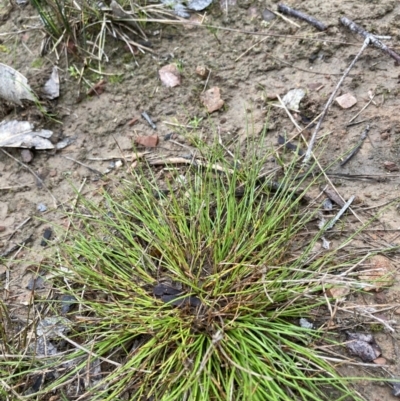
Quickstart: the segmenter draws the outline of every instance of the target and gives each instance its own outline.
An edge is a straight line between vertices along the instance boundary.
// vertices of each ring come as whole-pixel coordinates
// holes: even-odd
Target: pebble
[[[22,150],[21,151],[21,156],[22,162],[26,163],[30,163],[33,159],[33,152],[28,149],[24,149]]]

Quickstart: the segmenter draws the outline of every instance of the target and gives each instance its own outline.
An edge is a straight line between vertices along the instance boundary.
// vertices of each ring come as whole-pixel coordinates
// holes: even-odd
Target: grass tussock
[[[150,4],[146,2],[114,1],[90,1],[86,0],[78,2],[74,0],[32,0],[33,5],[37,11],[48,37],[42,48],[42,54],[51,51],[65,54],[74,59],[84,60],[86,66],[93,61],[98,62],[100,71],[102,63],[109,61],[105,46],[107,40],[111,38],[120,42],[134,55],[141,51],[151,51],[145,30],[148,21],[164,23],[172,23],[178,19],[170,10],[159,4]]]
[[[149,168],[134,173],[130,182],[121,183],[117,190],[106,192],[100,206],[80,199],[81,208],[74,215],[68,241],[60,248],[60,260],[53,272],[59,277],[58,289],[74,297],[75,307],[64,317],[68,329],[57,336],[62,339],[62,353],[27,360],[21,356],[17,370],[15,362],[2,366],[10,387],[24,396],[22,382],[28,377],[32,381],[41,373],[42,383],[28,399],[41,399],[46,394],[59,393],[66,399],[104,400],[225,400],[330,400],[355,399],[346,383],[317,350],[325,331],[300,327],[299,321],[325,302],[322,284],[327,288],[328,277],[350,266],[354,261],[338,262],[334,250],[316,256],[312,249],[320,235],[307,236],[306,229],[317,211],[308,210],[301,202],[309,184],[296,175],[293,162],[277,185],[263,170],[264,160],[250,155],[249,161],[236,168],[212,149],[208,165],[169,170],[161,184]],[[60,313],[60,305],[51,312]]]

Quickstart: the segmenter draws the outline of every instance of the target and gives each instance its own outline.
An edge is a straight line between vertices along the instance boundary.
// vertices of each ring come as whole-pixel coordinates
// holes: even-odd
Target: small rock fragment
[[[350,293],[350,289],[349,288],[344,286],[340,287],[339,286],[337,287],[333,287],[327,290],[326,292],[328,296],[333,298],[335,299],[339,299],[344,298]]]
[[[33,152],[28,149],[25,149],[21,150],[21,158],[24,163],[30,163],[33,159]]]
[[[383,357],[379,357],[374,360],[373,361],[375,364],[380,365],[385,365],[387,362],[385,358]]]
[[[32,277],[28,283],[28,284],[26,287],[26,289],[33,291],[45,288],[45,282],[43,278],[40,275],[36,277]]]
[[[149,136],[139,136],[135,138],[135,143],[142,146],[147,147],[155,147],[157,146],[159,141],[159,137],[156,135],[151,135]]]
[[[379,291],[386,287],[393,285],[396,275],[396,269],[393,265],[389,259],[381,255],[374,255],[370,260],[365,272],[361,272],[358,279],[365,281],[365,285],[364,290],[367,291],[373,291],[371,290]]]
[[[159,70],[159,74],[161,82],[167,87],[175,87],[180,85],[181,83],[181,76],[176,65],[177,64],[170,64],[163,67]]]
[[[38,203],[37,210],[40,212],[45,212],[47,210],[47,206],[42,203],[40,203],[39,205]]]
[[[204,105],[207,109],[208,112],[211,113],[220,109],[223,107],[224,103],[220,96],[220,90],[218,87],[214,87],[204,92],[201,96],[201,100]]]
[[[354,333],[346,332],[348,341],[346,345],[351,354],[355,355],[361,358],[365,362],[371,362],[375,360],[381,356],[381,350],[379,346],[376,342],[374,337],[370,334],[358,333]]]
[[[357,103],[357,99],[352,95],[350,93],[346,93],[336,98],[335,100],[342,109],[346,109],[350,108],[356,104]]]
[[[385,161],[384,163],[384,167],[389,171],[393,172],[394,171],[399,171],[399,167],[393,162],[389,161]]]
[[[205,79],[206,79],[209,73],[209,70],[204,66],[197,66],[196,69],[196,73],[200,78]]]
[[[271,21],[276,18],[276,16],[273,12],[268,9],[265,9],[262,13],[263,20],[268,22]]]
[[[287,93],[282,99],[283,102],[286,106],[289,109],[298,111],[299,109],[300,103],[306,94],[306,90],[300,88],[298,89],[293,89],[288,92]]]
[[[4,232],[6,229],[6,227],[4,226],[0,226],[0,232]]]
[[[47,246],[48,242],[50,239],[52,234],[52,230],[49,228],[44,229],[43,238],[40,244],[40,245],[44,247]]]

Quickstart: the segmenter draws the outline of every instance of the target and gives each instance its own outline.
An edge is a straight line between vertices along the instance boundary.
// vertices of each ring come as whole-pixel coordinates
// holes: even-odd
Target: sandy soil
[[[205,22],[232,30],[212,30],[193,25],[153,27],[149,25],[147,31],[154,53],[138,54],[134,59],[122,44],[110,40],[106,48],[110,62],[103,65],[107,83],[101,95],[79,99],[77,81],[68,71],[63,56],[60,61],[61,97],[51,105],[62,125],[39,119],[33,108],[2,108],[2,119],[29,119],[54,130],[54,141],[72,137],[73,143],[60,151],[33,151],[34,157],[28,166],[43,179],[45,187],[39,185],[31,173],[5,154],[0,153],[0,253],[8,255],[0,269],[2,295],[12,313],[18,315],[31,300],[32,292],[26,288],[33,273],[52,252],[52,246],[41,247],[43,233],[50,223],[67,224],[62,207],[54,208],[51,192],[59,205],[71,210],[76,196],[74,188],[78,188],[89,197],[95,196],[108,179],[121,180],[129,177],[130,162],[100,178],[95,171],[74,162],[71,158],[101,172],[111,168],[110,163],[132,153],[132,149],[145,150],[133,145],[134,137],[155,134],[140,114],[145,110],[156,123],[160,143],[155,149],[148,149],[150,157],[184,156],[190,154],[193,134],[212,141],[217,127],[226,145],[244,142],[248,136],[259,136],[267,122],[266,146],[277,145],[278,134],[292,136],[298,132],[283,109],[276,106],[276,95],[283,97],[290,89],[303,88],[308,92],[300,105],[300,113],[294,113],[297,124],[303,127],[320,113],[342,74],[362,46],[362,39],[338,24],[339,17],[346,16],[376,34],[393,36],[387,44],[400,53],[400,2],[392,0],[368,1],[289,1],[288,4],[314,16],[329,26],[328,31],[320,32],[306,23],[293,18],[263,21],[263,12],[267,7],[276,11],[276,1],[232,1],[227,9],[217,2],[207,13]],[[326,166],[357,143],[366,125],[370,124],[370,132],[357,155],[343,167],[337,163],[331,167],[329,176],[344,199],[356,194],[358,202],[353,209],[362,221],[366,221],[378,211],[382,214],[357,245],[371,250],[400,244],[400,218],[397,202],[384,210],[382,206],[399,197],[400,172],[399,149],[400,120],[399,115],[399,67],[381,50],[369,47],[363,54],[342,86],[339,94],[351,93],[358,101],[351,109],[343,109],[334,103],[322,126],[317,154],[321,165]],[[5,6],[0,4],[0,57],[2,62],[13,67],[28,77],[32,87],[48,74],[56,60],[54,53],[39,58],[42,33],[37,15],[29,4],[24,9],[16,6],[7,14]],[[375,334],[391,373],[400,377],[399,335],[400,311],[385,306],[400,304],[400,274],[396,283],[385,291],[348,299],[346,306],[360,304],[372,307],[396,329],[394,333],[383,331]],[[208,115],[199,99],[203,89],[219,86],[225,106],[217,112]],[[179,87],[165,88],[160,81],[157,70],[172,62],[180,63],[183,81]],[[363,383],[358,390],[369,400],[393,400],[390,387],[380,383]],[[211,71],[207,82],[196,74],[196,66],[205,66]],[[20,149],[6,149],[16,158],[21,160]],[[239,30],[273,34],[269,36],[249,35]],[[398,271],[398,255],[392,252],[391,257]],[[360,374],[355,368],[346,368],[345,374]],[[178,126],[198,123],[197,130]],[[37,211],[39,203],[48,207],[45,213]],[[69,63],[79,65],[79,61],[70,57]],[[305,137],[309,138],[312,130],[305,130]],[[135,125],[128,124],[134,118],[139,119]],[[352,218],[344,229],[351,229]],[[26,242],[27,247],[20,249],[19,245]],[[361,122],[349,126],[350,121]]]

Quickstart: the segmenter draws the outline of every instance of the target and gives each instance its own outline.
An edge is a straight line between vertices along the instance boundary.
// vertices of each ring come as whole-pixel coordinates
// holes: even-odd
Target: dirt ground
[[[196,135],[211,141],[219,130],[227,147],[242,143],[250,136],[259,136],[267,123],[266,146],[278,146],[278,134],[291,137],[297,133],[293,123],[276,100],[276,94],[282,98],[290,89],[303,88],[307,94],[300,104],[300,113],[292,113],[302,128],[319,115],[341,76],[361,47],[363,39],[339,24],[339,17],[346,16],[374,34],[392,36],[386,43],[400,53],[400,2],[396,0],[375,0],[287,1],[288,5],[310,14],[328,25],[328,30],[320,32],[307,23],[291,17],[264,20],[266,8],[276,11],[278,2],[222,0],[201,15],[194,15],[193,20],[222,27],[214,30],[192,25],[147,26],[146,30],[153,50],[132,57],[124,45],[110,38],[106,48],[110,62],[103,64],[105,91],[100,95],[80,99],[78,81],[66,66],[66,59],[62,54],[59,64],[61,96],[52,106],[62,124],[39,121],[46,128],[54,130],[53,141],[71,138],[73,143],[61,150],[34,151],[29,167],[44,181],[45,187],[39,185],[32,174],[7,155],[0,153],[0,254],[6,255],[6,263],[0,266],[2,297],[15,316],[31,301],[32,292],[26,288],[33,273],[53,250],[53,246],[41,247],[44,230],[53,222],[61,224],[65,223],[64,208],[72,210],[76,195],[74,188],[92,198],[109,179],[115,182],[128,178],[132,149],[149,152],[147,157],[188,156],[194,151],[192,137]],[[325,167],[355,146],[368,123],[370,131],[359,152],[342,168],[338,162],[329,169],[330,178],[344,200],[357,195],[354,212],[363,223],[380,211],[379,220],[371,225],[356,247],[370,250],[400,245],[400,218],[397,201],[384,210],[384,205],[399,198],[400,169],[400,124],[399,109],[400,69],[388,55],[370,45],[364,52],[341,87],[339,94],[351,93],[358,101],[353,107],[344,110],[335,103],[326,117],[319,134],[318,160]],[[3,0],[0,6],[0,60],[27,76],[32,87],[49,72],[57,60],[54,53],[39,57],[43,37],[38,16],[31,6],[7,8],[8,4]],[[384,330],[374,334],[386,360],[386,368],[393,376],[400,376],[399,332],[400,310],[392,307],[400,304],[400,273],[389,289],[346,300],[346,306],[363,305],[389,323],[395,332]],[[392,389],[385,384],[364,382],[358,389],[370,401],[393,401]],[[200,100],[202,90],[219,86],[225,105],[221,110],[208,115]],[[159,80],[158,69],[169,63],[179,63],[183,82],[176,88],[166,88]],[[1,111],[2,118],[38,121],[31,109],[12,107]],[[157,147],[145,149],[133,144],[135,137],[156,134],[160,140]],[[210,72],[207,82],[196,74],[197,66],[205,66]],[[140,115],[145,110],[157,126],[155,132]],[[356,367],[346,367],[342,372],[349,375],[363,374]],[[21,161],[21,149],[6,149],[13,156]],[[398,271],[398,256],[394,251],[390,256]],[[111,163],[121,159],[123,166],[115,169]],[[353,216],[345,229],[350,229],[357,218]],[[311,129],[304,132],[306,140],[311,136]],[[37,211],[40,204],[48,209],[44,212]],[[102,178],[95,170],[102,172],[110,171]],[[80,63],[70,57],[70,65]],[[58,239],[53,235],[50,242],[55,244]],[[49,191],[57,201],[57,210]],[[129,124],[137,117],[137,124]],[[77,160],[90,168],[70,160]],[[93,82],[101,78],[94,75]]]

